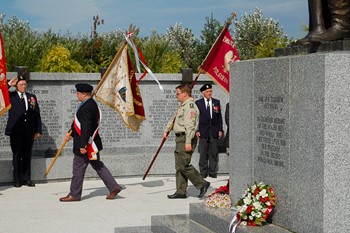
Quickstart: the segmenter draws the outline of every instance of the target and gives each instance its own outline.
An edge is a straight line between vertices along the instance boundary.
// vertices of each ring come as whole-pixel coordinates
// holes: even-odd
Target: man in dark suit
[[[212,84],[204,84],[200,89],[204,97],[205,98],[200,99],[195,102],[200,112],[199,127],[198,131],[196,134],[199,139],[199,147],[200,155],[199,166],[201,175],[205,178],[209,175],[210,177],[215,178],[217,177],[218,165],[218,139],[222,137],[223,131],[223,127],[220,100],[212,98]]]
[[[77,91],[76,95],[81,104],[80,104],[76,113],[75,119],[71,127],[73,140],[73,151],[74,155],[73,164],[73,176],[71,181],[70,192],[68,195],[59,199],[62,202],[80,201],[81,199],[84,176],[87,166],[90,164],[102,180],[110,192],[105,199],[114,199],[117,194],[122,190],[121,186],[117,183],[108,169],[100,159],[99,153],[102,149],[102,142],[98,132],[98,129],[101,117],[101,112],[96,102],[92,97],[92,92],[93,88],[90,84],[80,83],[75,85]],[[64,139],[68,142],[70,139],[70,134],[68,133]]]
[[[16,91],[9,93],[11,105],[9,112],[7,124],[5,131],[5,135],[10,136],[10,143],[13,156],[13,165],[14,187],[21,187],[23,184],[34,188],[35,184],[31,180],[31,167],[32,149],[34,140],[40,137],[42,133],[42,126],[39,106],[35,95],[26,92],[27,86],[27,82],[24,77],[20,76],[10,80],[9,85],[16,87]]]
[[[229,122],[230,117],[229,106],[229,101],[226,105],[225,114],[225,122],[227,126],[226,136],[225,137],[224,144],[226,148],[226,154],[229,155]]]

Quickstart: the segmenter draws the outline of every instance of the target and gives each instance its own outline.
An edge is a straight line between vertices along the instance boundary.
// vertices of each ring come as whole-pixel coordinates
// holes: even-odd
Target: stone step
[[[185,233],[189,233],[189,219],[187,214],[180,214],[176,215],[166,215],[152,216],[151,219],[151,231],[154,233],[175,233],[180,232]]]
[[[191,203],[189,209],[190,207],[189,219],[194,222],[205,227],[210,230],[214,232],[228,232],[228,228],[230,221],[232,218],[232,212],[230,209],[226,209],[212,208],[205,207],[204,203]]]
[[[116,228],[114,233],[209,233],[228,232],[228,229],[230,222],[235,214],[234,210],[230,209],[209,208],[205,207],[204,203],[190,203],[190,214],[166,215],[156,215],[151,217],[151,226],[130,227]],[[236,233],[290,233],[292,232],[272,224],[267,224],[259,227],[252,227],[239,225],[236,230]]]
[[[136,227],[126,227],[116,228],[114,229],[114,233],[152,233],[151,228],[151,226],[140,226]]]
[[[156,216],[152,216],[151,221],[152,226],[151,227],[151,231],[154,233],[216,233],[201,225],[189,219],[189,215],[185,214],[181,214],[179,215],[174,215]]]
[[[200,223],[194,222],[196,221],[189,220],[189,229],[190,233],[217,233],[213,231],[204,226],[199,224]]]
[[[237,213],[230,209],[225,209],[211,208],[207,207],[202,203],[190,203],[190,209],[189,220],[194,222],[199,225],[213,232],[228,232],[229,224],[233,217]],[[266,225],[255,227],[245,226],[239,225],[236,230],[236,233],[267,233],[265,232],[274,233],[292,233],[285,229],[275,225],[271,224],[266,224]]]

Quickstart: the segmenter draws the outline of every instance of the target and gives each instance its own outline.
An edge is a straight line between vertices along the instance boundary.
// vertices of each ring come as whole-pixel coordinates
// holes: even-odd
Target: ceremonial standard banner
[[[145,114],[143,102],[139,86],[139,81],[136,79],[135,70],[132,63],[129,53],[127,52],[128,65],[129,69],[129,74],[130,84],[132,92],[133,100],[134,111],[134,115],[133,116],[138,119],[139,123],[137,124],[140,124],[145,118]],[[137,131],[139,127],[140,126],[137,126]]]
[[[120,49],[97,86],[95,90],[95,95],[98,100],[116,110],[120,114],[125,125],[134,131],[138,131],[141,123],[145,118],[143,103],[133,67],[128,52],[128,47],[126,42]]]
[[[8,90],[8,88],[6,76],[6,62],[4,46],[2,36],[0,32],[0,116],[7,112],[11,107]]]
[[[207,56],[200,66],[198,71],[205,74],[213,80],[217,84],[221,87],[229,94],[229,84],[230,80],[229,71],[229,62],[240,60],[237,50],[228,28],[230,24],[227,24],[218,37],[212,47]]]

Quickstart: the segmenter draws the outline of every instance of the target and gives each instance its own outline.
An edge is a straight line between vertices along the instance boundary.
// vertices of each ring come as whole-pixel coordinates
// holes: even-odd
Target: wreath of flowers
[[[274,191],[272,187],[261,182],[259,183],[255,182],[245,190],[243,195],[241,199],[235,205],[238,209],[236,216],[241,222],[239,222],[243,225],[253,226],[262,225],[263,222],[266,222],[266,220],[276,204],[276,199]]]
[[[206,207],[223,208],[230,208],[231,206],[231,200],[229,194],[229,179],[226,186],[221,186],[215,190],[216,191],[209,195],[205,201],[205,205]]]

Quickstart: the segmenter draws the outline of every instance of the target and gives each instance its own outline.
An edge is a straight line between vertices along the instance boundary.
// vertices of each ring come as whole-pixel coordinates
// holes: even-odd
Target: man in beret
[[[218,139],[222,137],[223,131],[223,127],[220,100],[212,98],[212,85],[209,83],[205,83],[200,89],[204,97],[195,102],[200,112],[199,124],[199,128],[196,134],[197,138],[199,138],[199,150],[200,154],[199,165],[201,175],[205,178],[209,175],[209,176],[213,178],[217,178],[218,164]]]
[[[62,202],[80,201],[81,199],[84,175],[89,163],[103,181],[110,193],[107,195],[106,199],[114,199],[117,194],[122,190],[121,186],[117,183],[108,169],[100,159],[99,151],[102,151],[102,142],[98,132],[99,125],[101,117],[101,112],[96,102],[92,97],[92,92],[93,88],[91,85],[84,83],[75,84],[77,99],[81,102],[77,110],[74,121],[71,127],[73,140],[73,151],[74,155],[73,164],[73,176],[71,181],[70,192],[68,195],[59,199]],[[68,142],[71,139],[69,132],[64,139]]]
[[[10,136],[10,143],[13,156],[13,167],[14,187],[20,187],[24,185],[31,187],[35,186],[31,179],[31,167],[32,149],[34,140],[40,137],[42,133],[42,125],[39,106],[36,95],[26,92],[27,88],[27,80],[22,76],[18,76],[9,81],[9,85],[15,87],[17,90],[9,93],[10,97],[11,107],[9,111],[7,125],[5,131],[5,135]]]

